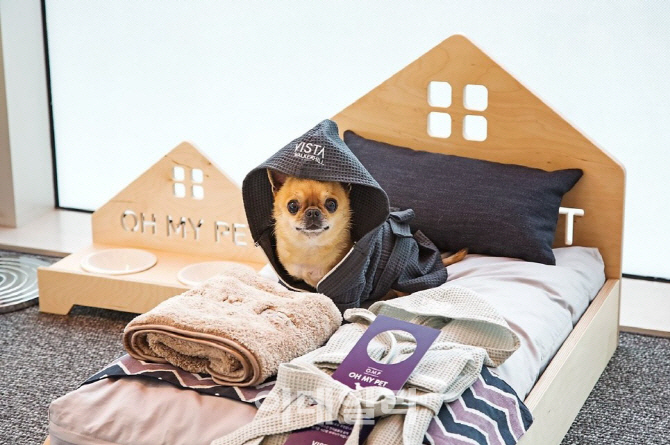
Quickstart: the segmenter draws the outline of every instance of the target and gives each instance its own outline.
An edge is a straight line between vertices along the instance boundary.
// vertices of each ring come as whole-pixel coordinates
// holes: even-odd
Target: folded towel
[[[218,384],[244,386],[257,385],[276,373],[280,363],[289,361],[321,346],[340,326],[343,318],[332,300],[321,294],[289,291],[279,284],[260,276],[250,267],[232,263],[225,272],[190,290],[163,302],[150,311],[135,318],[125,328],[123,342],[128,353],[136,359],[171,364],[190,372],[210,374]]]

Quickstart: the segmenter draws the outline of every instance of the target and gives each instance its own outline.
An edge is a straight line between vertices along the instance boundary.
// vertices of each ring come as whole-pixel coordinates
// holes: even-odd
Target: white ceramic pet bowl
[[[192,264],[181,269],[177,274],[177,279],[182,283],[188,286],[196,286],[209,279],[225,271],[227,267],[231,264],[231,262],[221,261],[211,261],[209,262],[204,262]]]
[[[144,250],[129,248],[120,248],[116,249],[109,249],[91,253],[82,259],[80,264],[83,270],[88,272],[111,275],[133,274],[144,271],[154,266],[157,261],[157,257],[153,254]]]

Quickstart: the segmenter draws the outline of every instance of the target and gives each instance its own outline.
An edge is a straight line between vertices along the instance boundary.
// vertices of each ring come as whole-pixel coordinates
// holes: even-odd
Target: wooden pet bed
[[[621,165],[562,118],[463,36],[453,36],[440,44],[333,117],[342,132],[349,130],[367,138],[417,149],[551,170],[581,168],[585,175],[563,199],[562,206],[584,209],[586,214],[575,221],[574,245],[598,248],[605,262],[606,282],[524,401],[536,420],[519,443],[523,445],[544,445],[559,444],[617,347],[620,292],[625,173]],[[464,106],[464,90],[467,85],[484,86],[488,94],[485,109],[471,104]],[[447,82],[451,87],[451,103],[439,103],[429,100],[430,82]],[[429,127],[431,113],[449,114],[451,121],[451,135]],[[486,126],[485,138],[470,134],[463,124],[467,116],[474,116]],[[564,246],[565,222],[560,219],[554,248]]]
[[[607,281],[524,401],[536,420],[519,443],[523,445],[548,445],[560,443],[618,345],[618,331],[624,204],[625,173],[623,167],[612,157],[593,143],[534,95],[466,38],[456,35],[444,41],[335,116],[341,132],[351,130],[367,138],[417,149],[551,170],[570,168],[582,168],[584,175],[573,189],[563,198],[562,206],[585,209],[585,215],[576,221],[573,245],[597,247],[603,257]],[[488,104],[484,112],[465,109],[463,92],[466,85],[482,85],[488,90]],[[433,112],[447,112],[451,117],[451,135],[445,139],[428,135],[428,115]],[[428,99],[429,84],[434,81],[448,82],[452,89],[452,103],[446,108],[432,106]],[[486,139],[481,142],[464,138],[463,123],[466,115],[485,117],[487,124]],[[560,221],[554,247],[563,246],[565,226]]]

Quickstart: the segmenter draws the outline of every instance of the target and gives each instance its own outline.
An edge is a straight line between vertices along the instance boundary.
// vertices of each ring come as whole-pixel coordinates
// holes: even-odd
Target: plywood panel
[[[617,161],[587,138],[463,36],[452,36],[431,50],[333,117],[342,133],[348,129],[368,138],[420,150],[458,155],[506,163],[518,164],[549,170],[581,168],[585,175],[572,191],[565,196],[562,206],[585,209],[585,217],[577,218],[574,245],[598,247],[605,260],[607,277],[620,278],[624,203],[624,169]],[[464,106],[463,92],[466,85],[484,85],[488,91],[488,104],[484,111],[469,110]],[[452,131],[449,138],[430,137],[427,130],[428,116],[431,112],[447,113],[451,117]],[[484,118],[487,123],[487,138],[483,141],[472,141],[463,137],[462,124],[466,115]],[[430,81],[448,82],[452,89],[451,105],[447,107],[432,106],[427,98]],[[563,246],[563,219],[560,219],[555,246]]]
[[[214,257],[221,259],[251,262],[265,262],[265,257],[260,248],[255,248],[248,228],[240,189],[203,154],[192,145],[184,142],[172,150],[93,214],[92,219],[94,243],[143,248]],[[175,178],[175,167],[181,176]]]
[[[618,345],[618,320],[620,296],[620,280],[608,280],[553,359],[524,402],[534,415],[534,423],[518,445],[559,445]]]
[[[148,311],[162,301],[187,289],[177,278],[177,273],[183,268],[192,264],[220,260],[245,263],[258,270],[267,262],[261,248],[255,247],[247,226],[241,190],[204,155],[191,144],[184,142],[172,150],[93,214],[91,218],[93,244],[38,272],[40,311],[67,314],[73,305],[99,307],[137,313]],[[146,271],[122,275],[85,272],[80,264],[85,256],[105,249],[137,248],[153,253],[158,262]]]
[[[108,275],[85,272],[80,266],[81,260],[90,254],[118,246],[95,244],[66,257],[51,266],[39,268],[38,277],[40,292],[39,304],[42,312],[61,314],[67,314],[73,305],[97,307],[135,313],[144,313],[166,299],[183,292],[189,287],[177,280],[177,274],[182,268],[196,263],[217,260],[217,258],[206,257],[146,249],[158,258],[156,265],[142,272],[124,275]],[[259,271],[265,263],[252,263],[241,262]]]

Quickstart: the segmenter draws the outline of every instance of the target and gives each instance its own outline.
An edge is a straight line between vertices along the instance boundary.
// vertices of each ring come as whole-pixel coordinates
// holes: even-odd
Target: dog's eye
[[[337,204],[338,205],[336,200],[332,198],[330,198],[325,201],[325,208],[331,213],[335,212],[337,208]]]
[[[292,214],[296,214],[298,211],[300,207],[299,203],[295,200],[292,200],[288,202],[287,207],[288,211]]]

